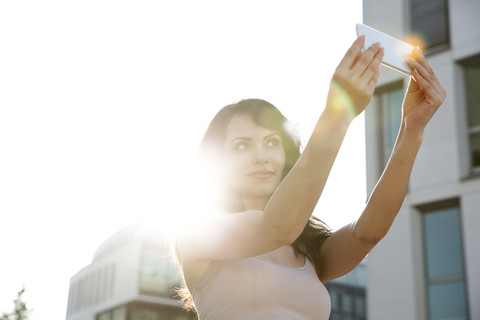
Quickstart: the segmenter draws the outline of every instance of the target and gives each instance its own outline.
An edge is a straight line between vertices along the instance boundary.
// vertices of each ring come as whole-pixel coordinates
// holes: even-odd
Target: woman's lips
[[[267,179],[274,175],[274,172],[270,170],[257,170],[259,171],[254,171],[248,174],[248,176],[251,176],[255,178],[262,179]]]

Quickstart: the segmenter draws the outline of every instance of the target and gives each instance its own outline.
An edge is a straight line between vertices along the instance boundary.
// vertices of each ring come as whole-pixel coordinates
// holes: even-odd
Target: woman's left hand
[[[442,86],[431,68],[426,61],[420,49],[416,49],[409,60],[409,64],[413,71],[410,81],[403,104],[402,117],[407,130],[423,134],[424,129],[437,110],[446,98],[446,91]]]

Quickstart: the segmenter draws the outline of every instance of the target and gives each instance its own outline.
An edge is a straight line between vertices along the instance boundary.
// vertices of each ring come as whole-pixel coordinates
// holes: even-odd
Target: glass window
[[[427,295],[429,320],[451,319],[467,319],[467,300],[465,290],[465,284],[463,254],[462,236],[459,207],[454,205],[453,207],[444,208],[426,211],[422,213],[423,227],[423,240],[425,263],[426,291]]]
[[[467,67],[465,71],[466,82],[467,94],[469,119],[469,126],[472,127],[480,126],[480,91],[478,90],[480,82],[480,63],[476,63]]]
[[[187,314],[181,309],[175,310],[167,308],[167,310],[164,306],[152,307],[148,307],[136,306],[131,308],[130,307],[129,315],[130,315],[129,319],[134,320],[183,320],[196,319],[193,314]]]
[[[355,311],[356,315],[366,315],[366,305],[365,298],[361,297],[356,297],[355,300]]]
[[[478,134],[474,134],[470,135],[470,139],[471,157],[471,161],[475,171],[480,171],[480,133]]]
[[[168,253],[161,249],[153,247],[151,248],[147,247],[142,250],[142,258],[140,272],[140,291],[143,293],[159,295],[170,296],[171,292],[171,288],[180,285],[178,273]]]
[[[131,319],[134,320],[160,320],[160,315],[158,311],[150,309],[142,308],[136,308],[131,310]]]
[[[436,283],[431,284],[428,289],[429,301],[430,319],[467,319],[467,313],[465,301],[466,301],[465,290],[465,285],[463,281],[454,281],[456,282]]]
[[[386,93],[386,103],[384,106],[384,111],[383,113],[385,117],[384,121],[387,126],[386,131],[386,146],[390,154],[393,149],[398,133],[400,127],[401,119],[401,108],[403,100],[404,95],[403,88],[397,88],[399,89],[392,90]]]
[[[339,310],[340,308],[340,295],[335,291],[334,291],[330,293],[331,299],[331,306],[332,310]]]
[[[126,320],[127,318],[127,314],[126,307],[120,307],[113,310],[113,320]]]
[[[480,55],[469,59],[465,66],[465,81],[467,100],[468,120],[468,127],[470,147],[470,154],[471,164],[474,171],[480,171],[480,90],[478,90],[480,83]]]
[[[449,47],[449,33],[448,10],[448,0],[410,0],[410,30],[421,38],[425,49],[427,49],[427,53],[439,51]]]
[[[352,301],[352,297],[347,294],[344,294],[342,298],[342,311],[349,313],[353,312]]]
[[[435,211],[424,214],[424,238],[426,259],[427,279],[433,279],[463,275],[463,266],[462,247],[460,229],[460,224],[458,212],[458,208],[454,207]]]
[[[103,313],[99,315],[97,319],[100,320],[109,320],[113,319],[111,317],[111,313],[109,312],[105,312],[107,313]]]
[[[376,89],[373,99],[373,103],[378,107],[379,117],[378,116],[379,121],[378,125],[380,129],[381,140],[382,140],[380,144],[382,149],[380,157],[384,166],[388,162],[396,140],[400,126],[401,121],[402,105],[404,94],[402,82],[397,82]]]

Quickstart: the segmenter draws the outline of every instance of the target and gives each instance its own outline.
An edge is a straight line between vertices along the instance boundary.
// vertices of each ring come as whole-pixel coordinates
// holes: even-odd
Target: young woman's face
[[[273,131],[262,127],[258,125],[247,115],[238,115],[233,117],[227,128],[224,147],[224,168],[223,175],[230,190],[244,202],[253,199],[268,201],[271,195],[281,181],[283,172],[285,165],[285,152],[281,138],[277,131]]]

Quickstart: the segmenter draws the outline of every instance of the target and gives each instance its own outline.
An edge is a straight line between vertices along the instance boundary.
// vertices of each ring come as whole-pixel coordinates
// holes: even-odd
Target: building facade
[[[178,300],[174,298],[171,289],[180,286],[181,282],[175,263],[173,262],[163,238],[142,225],[132,225],[114,235],[100,246],[95,253],[92,263],[81,270],[71,278],[70,284],[66,320],[181,320],[196,319],[192,314],[187,314],[182,309]]]
[[[385,319],[480,319],[480,113],[480,0],[363,0],[364,23],[401,39],[422,43],[427,60],[448,93],[447,98],[425,131],[422,145],[413,170],[406,199],[389,233],[369,255],[367,277],[367,294],[368,320]],[[383,67],[372,104],[366,110],[367,189],[370,193],[384,168],[394,144],[400,123],[402,99],[410,78],[394,71]]]
[[[331,313],[329,319],[332,320],[363,320],[367,319],[366,300],[366,264],[363,262],[347,274],[341,277],[325,283],[325,285],[331,297]]]

